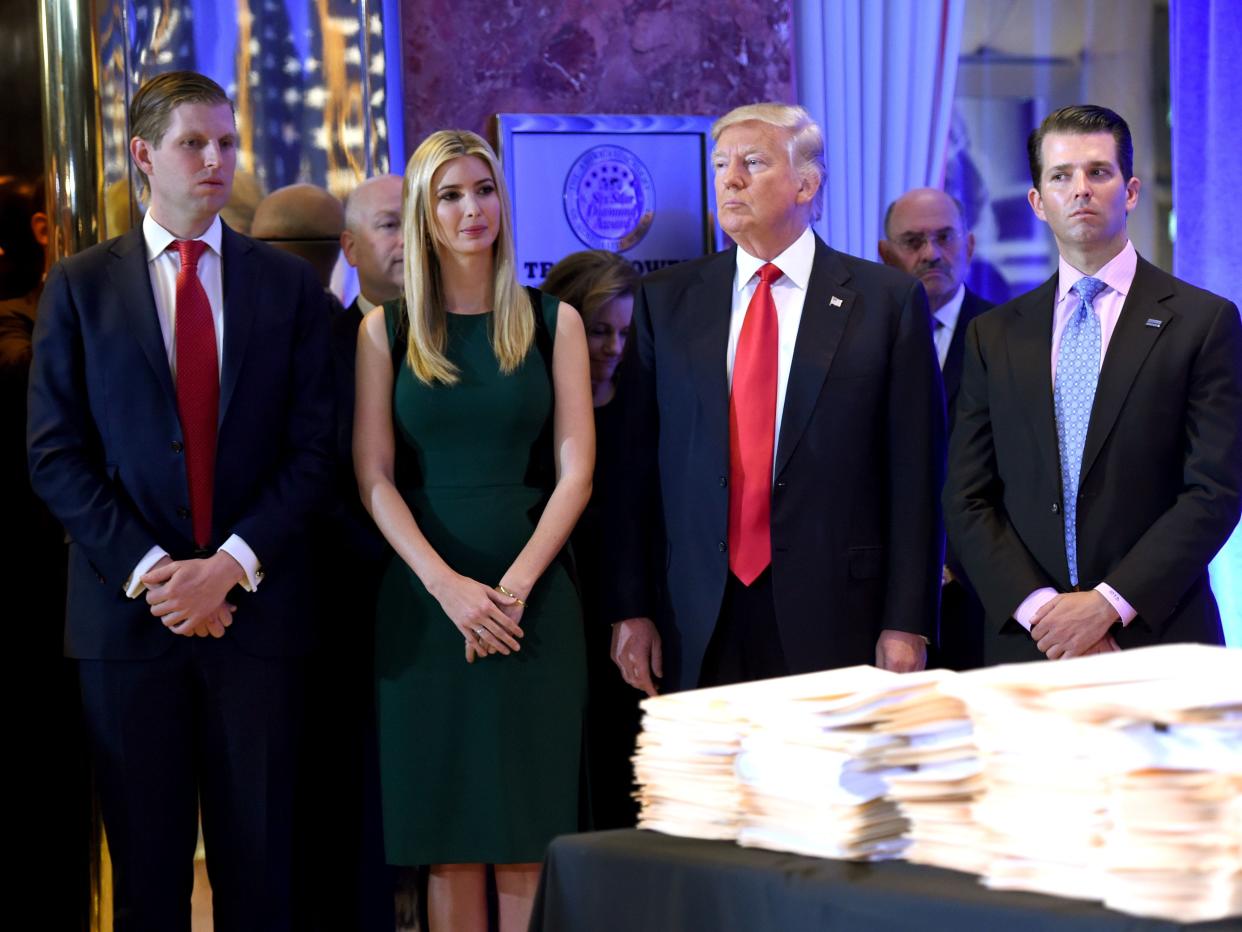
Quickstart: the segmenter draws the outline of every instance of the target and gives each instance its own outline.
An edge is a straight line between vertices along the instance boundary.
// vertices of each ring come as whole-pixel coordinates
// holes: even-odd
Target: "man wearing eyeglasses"
[[[944,192],[930,187],[910,190],[889,205],[884,218],[884,238],[877,243],[882,262],[920,279],[925,287],[932,316],[933,336],[941,369],[951,430],[956,398],[961,379],[966,329],[971,320],[994,305],[968,289],[964,282],[974,252],[974,235],[966,230],[960,202]],[[983,610],[959,563],[949,550],[942,577],[940,630],[937,649],[929,660],[952,669],[963,670],[982,666]]]

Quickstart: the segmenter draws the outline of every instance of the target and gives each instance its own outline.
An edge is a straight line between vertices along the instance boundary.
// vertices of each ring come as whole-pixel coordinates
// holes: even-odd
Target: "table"
[[[1179,929],[1242,930],[1242,919],[1186,926],[1121,914],[1096,904],[1035,894],[987,890],[973,875],[897,861],[870,864],[818,859],[635,830],[625,830],[559,837],[549,847],[530,927],[531,932],[772,932],[902,932],[932,930],[951,932],[1171,932]]]

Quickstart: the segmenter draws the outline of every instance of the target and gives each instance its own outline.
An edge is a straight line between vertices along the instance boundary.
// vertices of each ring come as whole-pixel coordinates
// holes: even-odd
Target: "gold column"
[[[44,114],[44,147],[53,237],[50,245],[53,261],[87,247],[101,240],[102,176],[100,157],[98,100],[91,0],[41,0],[39,10],[41,79]]]

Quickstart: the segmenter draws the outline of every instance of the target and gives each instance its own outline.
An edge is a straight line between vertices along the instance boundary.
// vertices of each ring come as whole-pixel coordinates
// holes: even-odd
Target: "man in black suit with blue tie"
[[[989,663],[1065,657],[1177,641],[1223,644],[1221,618],[1209,584],[1208,565],[1237,524],[1242,496],[1242,325],[1235,303],[1178,280],[1139,257],[1127,234],[1126,219],[1140,197],[1129,128],[1121,117],[1107,108],[1086,105],[1063,108],[1048,116],[1028,140],[1031,209],[1051,228],[1059,251],[1058,270],[1044,285],[979,317],[970,326],[944,499],[950,538],[986,608],[985,660]]]
[[[632,356],[617,386],[630,452],[607,495],[614,571],[606,601],[614,616],[613,656],[627,682],[650,693],[662,673],[665,689],[689,688],[865,663],[900,671],[921,668],[938,609],[943,539],[936,493],[943,478],[944,402],[924,291],[915,278],[829,249],[811,230],[825,169],[822,132],[801,107],[763,103],[735,109],[712,127],[718,221],[738,247],[658,272],[644,281],[635,300]]]
[[[232,107],[220,86],[198,74],[171,71],[143,84],[130,104],[131,154],[150,190],[149,208],[140,228],[62,261],[49,273],[36,326],[29,400],[28,442],[32,484],[70,536],[66,653],[79,661],[84,707],[115,876],[117,930],[187,930],[200,807],[217,930],[291,929],[292,802],[305,656],[311,645],[307,522],[330,483],[333,422],[325,300],[308,264],[225,228],[217,216],[231,189],[238,143]]]
[[[972,292],[964,283],[975,247],[974,235],[966,229],[961,204],[950,195],[936,188],[917,188],[903,194],[888,207],[884,219],[884,238],[877,246],[883,263],[920,278],[928,295],[934,339],[943,379],[950,430],[953,423],[954,407],[960,383],[966,331],[971,320],[994,305]],[[952,554],[947,552],[942,582],[939,630],[931,662],[959,671],[982,666],[983,608],[967,581],[964,570]]]

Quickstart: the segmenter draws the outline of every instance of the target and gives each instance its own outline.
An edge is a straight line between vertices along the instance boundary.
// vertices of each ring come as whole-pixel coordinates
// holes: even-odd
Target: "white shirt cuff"
[[[1114,589],[1106,583],[1101,583],[1094,589],[1101,594],[1119,614],[1121,623],[1124,627],[1129,625],[1137,615],[1137,611]]]
[[[241,588],[253,593],[264,578],[264,572],[257,556],[245,541],[234,533],[222,544],[219,550],[227,553],[235,559],[243,569],[246,578],[240,582]]]
[[[1050,587],[1044,587],[1033,592],[1020,604],[1013,614],[1013,618],[1029,632],[1032,626],[1032,619],[1034,615],[1041,607],[1058,594],[1056,590]]]
[[[137,598],[146,590],[146,586],[141,581],[142,576],[146,574],[159,560],[168,555],[164,549],[157,545],[151,548],[138,563],[124,583],[124,593],[129,599]]]

